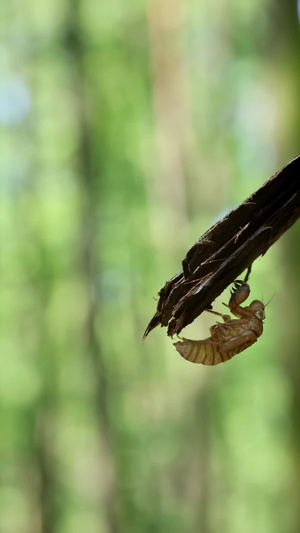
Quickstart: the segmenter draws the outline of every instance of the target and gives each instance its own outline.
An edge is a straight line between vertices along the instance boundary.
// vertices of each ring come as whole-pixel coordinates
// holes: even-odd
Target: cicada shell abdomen
[[[173,344],[182,357],[191,362],[201,364],[208,365],[212,366],[228,360],[227,353],[223,354],[219,351],[219,347],[218,343],[214,342],[209,339],[201,341],[196,341],[188,339],[184,339],[181,341],[179,341]]]

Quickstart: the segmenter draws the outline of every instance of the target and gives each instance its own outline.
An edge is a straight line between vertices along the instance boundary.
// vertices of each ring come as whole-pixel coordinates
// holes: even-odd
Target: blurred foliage
[[[240,202],[299,151],[300,106],[299,41],[296,3],[276,0],[189,0],[110,1],[82,0],[39,2],[12,0],[1,4],[0,143],[1,147],[0,216],[1,237],[0,480],[0,533],[136,533],[159,532],[298,533],[300,526],[298,499],[300,485],[299,242],[299,224],[254,265],[250,281],[253,296],[267,301],[276,292],[267,314],[264,334],[257,344],[221,368],[198,368],[180,358],[163,330],[153,332],[144,344],[140,337],[155,308],[154,297],[162,284],[180,269],[180,262],[189,246],[226,211]],[[206,337],[212,318],[203,316],[187,329],[196,338]],[[217,310],[228,298],[228,291],[214,304]]]

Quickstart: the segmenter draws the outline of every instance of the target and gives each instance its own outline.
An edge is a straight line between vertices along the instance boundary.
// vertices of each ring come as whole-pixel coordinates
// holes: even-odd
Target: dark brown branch
[[[156,312],[145,331],[144,338],[154,328],[160,324],[168,327],[168,335],[178,334],[183,328],[189,324],[207,308],[223,290],[260,256],[265,254],[269,247],[300,217],[300,155],[299,155],[271,178],[259,189],[212,227],[196,242],[188,252],[182,263],[183,270],[177,273],[159,292],[159,299]]]

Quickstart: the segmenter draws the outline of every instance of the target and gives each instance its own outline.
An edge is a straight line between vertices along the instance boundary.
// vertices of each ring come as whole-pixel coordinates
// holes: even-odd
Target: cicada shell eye
[[[258,318],[261,320],[265,319],[265,313],[264,309],[260,309],[256,311],[255,314],[257,317]]]

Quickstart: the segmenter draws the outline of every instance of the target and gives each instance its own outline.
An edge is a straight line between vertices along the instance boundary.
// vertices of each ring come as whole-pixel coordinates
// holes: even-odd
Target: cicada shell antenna
[[[270,300],[265,304],[265,308],[268,304],[269,306],[269,304],[273,299],[275,297],[276,293],[274,293]]]

